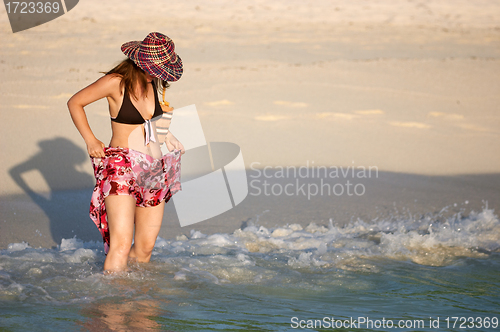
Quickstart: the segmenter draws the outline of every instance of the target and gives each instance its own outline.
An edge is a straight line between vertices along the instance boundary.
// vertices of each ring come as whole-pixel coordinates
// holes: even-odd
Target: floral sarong
[[[180,175],[180,168],[181,150],[175,150],[159,159],[154,158],[146,154],[131,149],[107,147],[105,151],[106,158],[91,158],[93,165],[96,182],[90,204],[90,217],[99,229],[103,238],[105,253],[109,251],[110,240],[104,199],[110,195],[129,195],[135,198],[137,207],[149,207],[156,206],[164,200],[168,202],[177,191],[181,190]]]

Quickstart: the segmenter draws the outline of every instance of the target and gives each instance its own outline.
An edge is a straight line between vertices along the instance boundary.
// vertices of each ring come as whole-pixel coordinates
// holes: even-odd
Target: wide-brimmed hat
[[[166,35],[157,32],[153,32],[148,34],[146,38],[142,41],[133,41],[125,43],[121,46],[122,52],[143,70],[156,77],[166,81],[177,81],[182,76],[183,70],[182,61],[180,57],[174,52],[175,46],[172,40]]]

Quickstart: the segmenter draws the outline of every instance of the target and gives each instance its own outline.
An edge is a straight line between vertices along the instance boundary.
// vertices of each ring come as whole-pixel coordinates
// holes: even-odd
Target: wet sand
[[[343,225],[355,222],[359,219],[367,222],[375,220],[391,220],[395,218],[413,219],[418,220],[427,216],[434,216],[438,219],[460,214],[467,217],[471,211],[480,212],[485,206],[497,210],[500,206],[500,196],[497,191],[500,186],[500,174],[485,174],[454,176],[432,176],[386,172],[379,172],[378,177],[366,178],[349,177],[337,179],[326,178],[310,179],[297,177],[279,178],[268,170],[265,177],[254,170],[248,170],[249,193],[245,200],[234,208],[220,215],[193,225],[181,227],[172,200],[167,205],[160,234],[163,239],[174,239],[185,234],[189,239],[193,230],[206,234],[231,233],[252,223],[272,229],[289,224],[300,224],[304,228],[311,223],[328,227],[330,220],[336,225]],[[62,240],[74,237],[86,241],[102,241],[99,231],[89,218],[88,211],[92,188],[76,190],[56,191],[49,195],[37,196],[16,195],[2,198],[0,205],[2,216],[0,220],[0,248],[6,248],[9,243],[27,242],[34,247],[56,247]]]

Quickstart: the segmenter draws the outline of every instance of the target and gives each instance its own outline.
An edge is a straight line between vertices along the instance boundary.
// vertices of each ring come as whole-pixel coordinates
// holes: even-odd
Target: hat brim
[[[141,42],[139,41],[133,41],[123,44],[121,47],[122,52],[129,58],[139,67],[146,72],[155,77],[159,78],[163,80],[172,82],[176,81],[180,79],[183,73],[183,67],[181,58],[176,54],[174,62],[170,61],[166,61],[159,64],[155,64],[151,62],[147,63],[141,60],[141,56],[140,52]]]

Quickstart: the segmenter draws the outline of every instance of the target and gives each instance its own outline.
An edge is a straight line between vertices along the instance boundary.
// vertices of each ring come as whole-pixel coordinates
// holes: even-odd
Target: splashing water
[[[52,328],[73,329],[78,326],[92,330],[114,327],[125,330],[172,329],[202,330],[214,327],[218,329],[253,329],[286,330],[290,328],[290,318],[299,316],[312,319],[328,316],[347,318],[356,316],[429,318],[437,315],[446,316],[459,315],[500,316],[498,271],[500,264],[500,222],[493,210],[485,208],[480,213],[472,212],[465,217],[460,213],[445,218],[442,214],[379,220],[368,222],[359,220],[343,227],[335,226],[331,219],[328,227],[311,224],[304,228],[297,224],[269,229],[254,223],[228,234],[206,235],[193,230],[189,238],[183,235],[174,240],[157,239],[151,264],[132,265],[129,272],[109,276],[101,273],[104,257],[101,243],[91,242],[85,243],[76,238],[65,239],[57,249],[35,249],[24,243],[12,243],[0,254],[0,326],[18,330],[36,330],[41,322]]]

